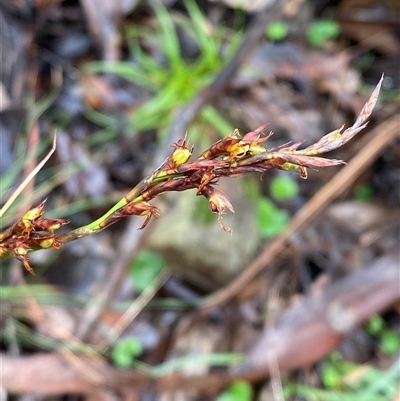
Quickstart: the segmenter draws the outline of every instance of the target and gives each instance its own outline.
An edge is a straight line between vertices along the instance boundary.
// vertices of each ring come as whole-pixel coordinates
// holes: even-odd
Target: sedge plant
[[[97,61],[89,63],[84,67],[84,72],[89,74],[98,73],[109,73],[114,74],[152,93],[151,99],[136,108],[128,119],[128,126],[131,133],[154,129],[161,129],[168,126],[176,109],[189,101],[213,80],[215,76],[232,56],[237,49],[242,39],[242,31],[233,32],[228,39],[224,30],[211,26],[194,0],[184,0],[185,6],[188,13],[188,18],[171,14],[166,8],[159,4],[153,7],[156,18],[156,26],[153,30],[142,26],[131,25],[126,31],[127,41],[132,60],[124,61]],[[213,106],[207,105],[200,113],[201,120],[212,126],[223,135],[232,128]],[[198,50],[196,55],[189,57],[183,55],[177,29],[184,31],[187,36],[195,45]],[[158,60],[147,53],[140,44],[143,42],[152,43],[160,55]],[[98,122],[105,117],[98,116],[93,109],[86,113],[90,119],[92,115]],[[105,124],[109,126],[108,119]]]
[[[141,228],[144,228],[152,217],[159,218],[160,210],[149,202],[165,192],[195,189],[197,195],[205,197],[212,212],[216,213],[221,226],[226,232],[232,230],[224,224],[222,217],[226,209],[233,213],[234,209],[226,195],[215,186],[221,177],[233,177],[255,172],[263,174],[270,169],[277,169],[299,173],[302,178],[307,178],[307,168],[319,168],[343,164],[342,160],[330,159],[318,156],[343,146],[367,125],[367,121],[377,101],[382,82],[382,78],[352,126],[343,131],[343,127],[327,134],[315,143],[303,149],[299,149],[302,142],[287,144],[270,149],[262,146],[272,134],[264,135],[265,125],[247,133],[242,138],[237,130],[216,142],[206,150],[195,160],[191,160],[193,150],[186,137],[173,144],[170,156],[154,171],[142,180],[106,213],[95,221],[81,227],[59,235],[55,232],[61,227],[67,224],[68,220],[43,217],[45,202],[27,211],[20,220],[0,234],[0,258],[11,255],[20,260],[28,271],[34,275],[34,271],[29,262],[28,255],[30,251],[38,249],[58,248],[67,243],[98,232],[128,216],[144,216],[145,220]]]

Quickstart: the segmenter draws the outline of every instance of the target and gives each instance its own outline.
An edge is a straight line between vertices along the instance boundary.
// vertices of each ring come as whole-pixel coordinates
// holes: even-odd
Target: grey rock
[[[230,179],[223,182],[218,186],[229,198],[235,210],[234,216],[228,210],[223,222],[232,229],[232,234],[224,231],[219,225],[217,215],[212,215],[213,221],[209,224],[203,222],[195,216],[201,213],[196,210],[199,206],[199,201],[204,201],[204,207],[208,207],[206,200],[197,198],[194,190],[178,193],[165,194],[164,205],[158,204],[162,212],[161,216],[156,225],[149,236],[147,246],[152,249],[161,253],[166,259],[170,268],[181,275],[186,279],[205,289],[212,290],[224,285],[244,268],[254,255],[260,242],[260,238],[257,230],[255,208],[253,204],[245,195],[238,179]]]

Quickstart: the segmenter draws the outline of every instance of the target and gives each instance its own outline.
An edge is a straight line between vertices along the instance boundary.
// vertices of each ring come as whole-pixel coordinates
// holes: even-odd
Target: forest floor
[[[22,193],[0,217],[0,253],[7,228],[19,221],[26,211],[45,200],[44,217],[69,220],[60,233],[93,223],[162,163],[186,135],[195,157],[237,129],[243,135],[265,124],[264,133],[274,132],[262,145],[273,152],[281,146],[304,141],[305,148],[329,133],[352,126],[384,73],[379,99],[365,128],[349,142],[323,157],[347,162],[337,166],[312,169],[290,172],[277,169],[220,179],[218,187],[229,197],[234,214],[227,210],[223,223],[193,191],[169,193],[153,201],[162,214],[141,231],[145,216],[125,218],[102,231],[56,248],[31,252],[28,260],[36,275],[29,274],[17,258],[1,258],[0,317],[1,333],[0,400],[31,401],[211,401],[400,401],[400,101],[400,7],[394,2],[374,0],[192,1],[29,0],[0,2],[1,67],[0,74],[0,207],[4,207],[18,186],[32,173]],[[56,134],[56,146],[49,160],[32,175],[47,153]]]

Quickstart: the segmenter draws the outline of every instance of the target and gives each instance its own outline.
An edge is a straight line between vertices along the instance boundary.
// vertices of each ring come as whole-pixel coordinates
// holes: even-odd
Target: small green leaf
[[[270,187],[272,196],[278,200],[286,200],[295,198],[299,192],[299,188],[297,182],[293,179],[286,175],[281,175],[283,176],[278,176],[273,179]]]
[[[270,40],[274,41],[278,41],[282,40],[287,37],[288,33],[289,30],[288,25],[285,21],[278,20],[270,23],[267,28],[266,31],[267,36]]]
[[[340,26],[336,21],[328,20],[318,20],[312,22],[306,32],[307,38],[312,45],[316,47],[321,47],[329,40],[335,38],[339,35],[340,31]]]
[[[333,364],[329,363],[328,363],[323,367],[321,378],[324,385],[328,388],[334,389],[339,387],[341,383],[342,379],[342,375]]]
[[[355,199],[363,201],[368,201],[372,199],[374,192],[373,188],[370,184],[366,183],[368,184],[363,184],[356,186],[353,192],[353,195]]]
[[[129,273],[134,281],[136,289],[140,292],[142,292],[153,282],[155,278],[161,271],[165,266],[165,261],[163,257],[157,253],[150,251],[145,250],[139,252],[134,261],[130,267]]]
[[[275,236],[284,230],[288,224],[289,220],[289,214],[284,210],[277,208],[269,199],[265,198],[260,198],[257,203],[257,222],[259,231],[262,237],[266,238],[270,238]]]
[[[380,348],[382,352],[386,355],[393,355],[399,351],[400,347],[400,337],[397,333],[392,330],[387,330],[382,331],[380,342]]]
[[[253,396],[253,390],[251,386],[248,382],[242,381],[235,382],[225,391],[217,398],[217,401],[251,401]]]
[[[385,327],[385,322],[383,318],[379,315],[375,315],[370,318],[370,319],[367,324],[366,328],[368,332],[372,335],[379,335]]]
[[[131,366],[134,359],[141,355],[143,351],[142,345],[138,339],[134,337],[129,337],[121,340],[117,342],[112,352],[112,359],[117,366],[126,368]]]

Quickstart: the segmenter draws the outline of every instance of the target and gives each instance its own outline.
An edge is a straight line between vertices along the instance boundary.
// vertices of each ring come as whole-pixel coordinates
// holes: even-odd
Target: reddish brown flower
[[[231,228],[225,226],[223,222],[222,217],[226,208],[234,214],[234,210],[227,196],[221,191],[210,185],[205,185],[200,193],[207,198],[209,202],[209,207],[212,212],[218,214],[218,220],[220,225],[225,231],[232,232]]]
[[[32,244],[39,246],[44,249],[52,248],[56,249],[60,249],[61,244],[57,236],[53,234],[41,234],[36,238],[32,238]]]
[[[139,229],[142,229],[146,227],[152,217],[157,218],[160,216],[160,211],[157,207],[153,206],[147,202],[142,201],[140,202],[133,203],[123,207],[120,211],[121,215],[127,216],[128,215],[132,215],[147,216],[143,224]]]
[[[258,154],[266,151],[266,149],[259,144],[268,140],[272,133],[263,137],[261,136],[263,129],[268,125],[265,124],[253,131],[247,133],[241,138],[238,130],[236,128],[232,135],[229,135],[217,142],[210,148],[201,155],[199,159],[211,159],[224,156],[226,161],[231,162],[240,159],[246,156]]]
[[[14,256],[17,260],[21,261],[26,269],[30,274],[35,275],[33,268],[30,266],[29,261],[27,254],[30,250],[29,246],[26,244],[22,242],[16,240],[13,244],[10,244],[10,247]]]
[[[188,160],[191,156],[193,152],[194,147],[193,147],[189,149],[189,140],[187,140],[185,135],[185,138],[178,141],[179,142],[172,145],[176,148],[175,149],[171,155],[171,159],[174,165],[169,168],[175,168],[187,162]]]
[[[230,149],[232,149],[236,144],[240,142],[239,130],[238,132],[237,128],[232,135],[228,135],[224,138],[218,141],[214,144],[208,149],[200,155],[199,160],[208,159],[213,159],[218,157],[222,155],[230,154]]]
[[[185,135],[185,138],[181,139],[176,143],[175,142],[172,146],[174,150],[164,163],[160,166],[160,170],[157,174],[162,173],[162,171],[174,170],[175,169],[188,161],[191,156],[193,152],[194,147],[189,148],[189,139],[188,141]]]
[[[26,221],[33,222],[37,220],[43,215],[44,209],[44,205],[46,201],[45,199],[41,204],[27,211],[22,218],[23,221]]]
[[[69,223],[69,220],[63,219],[58,219],[44,218],[39,220],[33,224],[35,232],[36,231],[48,231],[52,232],[58,229],[62,226]]]

